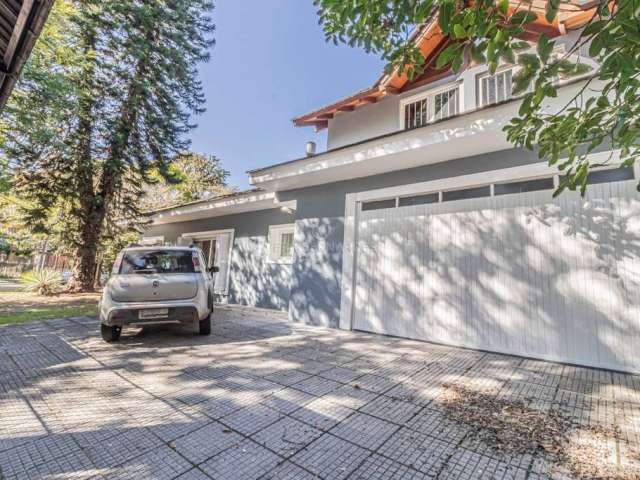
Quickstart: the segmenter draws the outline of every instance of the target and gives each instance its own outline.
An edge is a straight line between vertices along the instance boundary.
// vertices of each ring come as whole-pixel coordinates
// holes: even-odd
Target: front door
[[[207,269],[214,266],[218,267],[218,272],[213,274],[214,278],[214,293],[221,295],[228,295],[229,265],[233,235],[233,231],[221,231],[219,232],[211,232],[205,236],[200,237],[195,239],[194,243],[203,251],[207,264]]]

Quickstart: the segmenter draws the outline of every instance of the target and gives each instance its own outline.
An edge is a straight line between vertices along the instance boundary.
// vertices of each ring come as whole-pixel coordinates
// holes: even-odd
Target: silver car
[[[131,325],[138,326],[181,323],[193,325],[201,335],[210,335],[214,298],[213,292],[214,280],[213,275],[217,270],[217,266],[207,270],[205,259],[201,250],[196,247],[146,247],[134,246],[126,248],[120,252],[114,264],[111,275],[104,288],[99,307],[102,337],[107,342],[117,341],[124,326]]]

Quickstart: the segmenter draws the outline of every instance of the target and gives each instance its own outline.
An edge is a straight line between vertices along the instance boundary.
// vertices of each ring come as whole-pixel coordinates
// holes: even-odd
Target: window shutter
[[[281,245],[281,234],[279,229],[273,229],[271,233],[270,244],[270,257],[273,262],[278,261],[280,257]]]

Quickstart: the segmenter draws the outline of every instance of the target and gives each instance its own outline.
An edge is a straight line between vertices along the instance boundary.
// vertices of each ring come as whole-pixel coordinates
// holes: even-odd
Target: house
[[[625,371],[640,371],[640,217],[640,199],[635,189],[639,172],[633,168],[618,168],[618,151],[597,152],[592,160],[606,165],[592,171],[585,199],[569,191],[554,199],[551,193],[559,181],[558,171],[541,162],[534,153],[512,147],[501,128],[517,115],[519,100],[511,97],[511,83],[516,66],[504,65],[492,76],[485,65],[472,64],[458,74],[429,67],[413,81],[400,73],[384,75],[370,88],[295,119],[295,125],[329,129],[327,151],[248,172],[255,189],[156,212],[146,240],[162,242],[197,242],[220,266],[216,289],[229,302],[287,310],[292,321],[397,336],[477,349]],[[593,13],[576,5],[552,25],[540,18],[525,35],[532,39],[542,31],[557,38],[560,50],[578,37],[580,28]],[[430,62],[447,43],[435,21],[420,28],[414,38]],[[560,79],[559,96],[547,104],[550,111],[559,109],[580,90],[586,79]]]

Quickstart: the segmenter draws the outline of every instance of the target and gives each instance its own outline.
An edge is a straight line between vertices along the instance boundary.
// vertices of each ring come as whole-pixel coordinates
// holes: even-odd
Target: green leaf
[[[474,44],[472,44],[470,48],[470,50],[471,58],[475,61],[479,63],[486,63],[487,60],[484,51],[481,47]]]
[[[522,41],[517,41],[512,44],[512,48],[517,51],[526,50],[527,50],[532,46],[528,43],[530,42]]]
[[[452,63],[455,58],[462,53],[462,45],[457,43],[449,45],[443,52],[441,52],[436,61],[436,68],[440,69],[444,68],[448,64]]]
[[[448,0],[441,3],[439,13],[438,23],[443,33],[447,35],[451,33],[451,21],[455,12],[455,4],[452,0]]]
[[[594,22],[587,25],[583,31],[582,35],[586,37],[587,37],[596,33],[600,32],[604,26],[608,23],[608,20],[600,20]]]
[[[537,15],[529,11],[521,10],[516,12],[511,16],[510,21],[511,25],[525,25],[533,22],[537,19]]]
[[[466,31],[462,25],[460,24],[456,24],[454,25],[454,29],[453,31],[456,38],[461,39],[465,38],[467,35]]]
[[[589,56],[594,57],[594,58],[598,56],[605,46],[604,36],[601,32],[593,38],[589,47]]]
[[[557,15],[560,6],[561,0],[548,0],[546,4],[545,13],[545,18],[547,22],[552,23],[555,19]]]
[[[498,8],[501,13],[506,16],[508,12],[509,6],[509,0],[500,0],[499,5],[498,3]]]
[[[550,41],[546,34],[542,33],[538,40],[537,49],[538,55],[543,63],[545,64],[547,63],[552,52],[554,47],[554,42]]]

